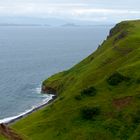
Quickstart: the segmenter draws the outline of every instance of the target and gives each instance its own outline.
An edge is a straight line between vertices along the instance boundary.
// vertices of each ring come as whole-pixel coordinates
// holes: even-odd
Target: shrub
[[[63,96],[58,99],[61,100],[62,100],[66,97]]]
[[[75,98],[77,100],[81,100],[82,99],[81,95],[76,95]]]
[[[140,84],[140,79],[139,77],[136,81],[137,84]]]
[[[136,124],[140,124],[140,110],[137,111],[137,112],[133,114],[132,119],[133,117],[133,123]]]
[[[110,76],[107,80],[108,84],[114,86],[115,86],[124,81],[128,81],[131,79],[127,77],[126,77],[121,74],[117,72],[116,72]]]
[[[82,114],[82,118],[88,120],[93,120],[98,114],[99,116],[100,110],[98,107],[84,107],[83,109],[82,107],[81,114]]]
[[[94,96],[96,95],[97,91],[94,87],[91,87],[87,88],[81,91],[80,94],[75,96],[75,99],[78,100],[82,100],[83,97],[87,97]]]
[[[94,87],[91,87],[87,88],[81,91],[81,95],[84,96],[95,96],[97,91]]]

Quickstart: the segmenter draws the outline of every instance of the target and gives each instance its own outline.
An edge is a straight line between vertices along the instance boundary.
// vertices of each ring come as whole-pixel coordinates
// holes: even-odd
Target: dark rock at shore
[[[43,84],[41,91],[41,93],[46,94],[51,94],[56,95],[57,93],[55,89],[51,87],[45,86]]]

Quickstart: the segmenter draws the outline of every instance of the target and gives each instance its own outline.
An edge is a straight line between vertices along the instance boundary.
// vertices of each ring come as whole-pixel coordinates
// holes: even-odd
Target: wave
[[[35,87],[35,92],[39,94],[41,93],[41,85],[39,85],[36,89]]]
[[[31,109],[27,110],[26,110],[18,115],[10,117],[5,118],[0,120],[0,124],[5,123],[6,124],[14,122],[28,115],[29,114],[30,114],[35,111],[41,108],[49,103],[49,101],[53,100],[53,97],[56,95],[49,94],[51,95],[46,94],[46,99],[43,100],[42,103],[40,103],[35,106],[31,107]]]

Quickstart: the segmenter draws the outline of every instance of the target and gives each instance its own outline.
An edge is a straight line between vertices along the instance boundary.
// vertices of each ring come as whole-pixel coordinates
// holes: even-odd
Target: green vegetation
[[[95,119],[98,114],[99,116],[100,110],[98,107],[84,107],[83,109],[82,107],[81,113],[83,118],[87,120],[91,120]]]
[[[110,34],[100,47],[92,54],[81,62],[69,70],[57,74],[44,81],[43,84],[44,87],[50,87],[56,90],[58,94],[58,97],[55,102],[47,107],[32,114],[16,123],[12,127],[21,134],[23,134],[28,137],[29,140],[45,140],[43,139],[52,140],[140,140],[140,21],[126,21],[118,24],[111,30]]]
[[[126,82],[130,80],[131,79],[127,77],[120,74],[121,73],[116,72],[112,74],[107,80],[108,84],[113,85],[111,86],[115,86],[124,81]]]
[[[84,97],[91,97],[96,95],[97,91],[94,87],[90,87],[83,89],[80,93],[80,94],[75,96],[76,101],[77,100],[81,100],[86,98]]]
[[[97,91],[96,90],[94,87],[90,87],[88,88],[87,88],[81,91],[81,95],[84,96],[95,96]]]
[[[0,140],[7,140],[7,139],[0,135]]]

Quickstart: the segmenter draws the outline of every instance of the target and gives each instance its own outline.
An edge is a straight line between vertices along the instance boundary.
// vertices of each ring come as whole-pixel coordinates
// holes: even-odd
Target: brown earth
[[[0,134],[2,135],[9,140],[23,140],[20,135],[19,135],[13,130],[6,125],[4,124],[0,124]]]
[[[129,105],[132,101],[132,96],[129,96],[121,98],[117,99],[114,99],[112,102],[113,106],[118,110],[120,110],[125,107]]]

